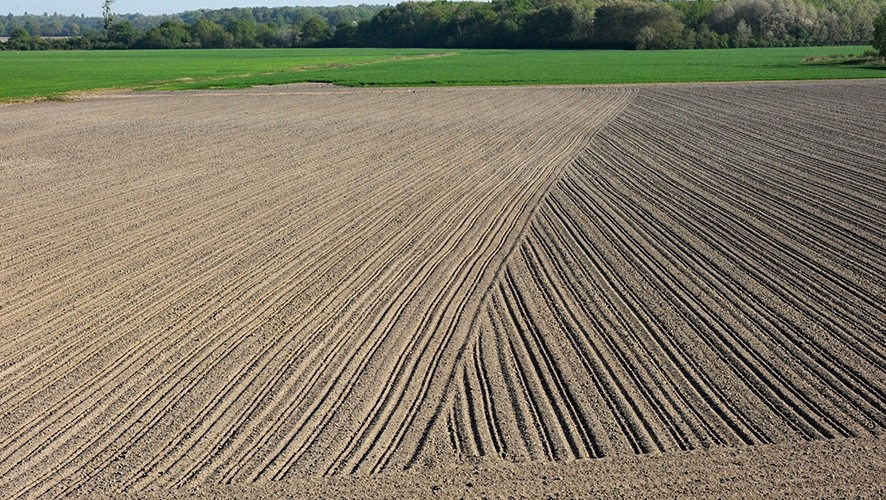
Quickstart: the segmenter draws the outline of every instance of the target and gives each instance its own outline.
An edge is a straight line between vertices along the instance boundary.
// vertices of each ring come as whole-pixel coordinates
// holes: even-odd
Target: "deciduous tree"
[[[104,22],[104,28],[107,32],[113,22],[114,18],[111,7],[115,0],[104,0],[103,3],[102,10]]]
[[[882,57],[886,57],[886,8],[884,8],[876,18],[874,22],[874,28],[872,45],[877,50]]]

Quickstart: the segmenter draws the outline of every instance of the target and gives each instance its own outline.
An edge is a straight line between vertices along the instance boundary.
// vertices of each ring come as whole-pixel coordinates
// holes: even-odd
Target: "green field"
[[[804,62],[805,57],[841,54],[860,54],[870,47],[839,47],[650,51],[433,50],[427,49],[259,49],[203,50],[0,52],[0,100],[18,100],[58,96],[68,92],[110,88],[179,89],[226,88],[311,81],[353,86],[586,84],[616,83],[827,79],[886,77],[886,68],[853,64],[813,64]]]

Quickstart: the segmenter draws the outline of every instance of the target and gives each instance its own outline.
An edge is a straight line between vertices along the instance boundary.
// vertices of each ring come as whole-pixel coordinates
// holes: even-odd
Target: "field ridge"
[[[831,122],[835,116],[820,116],[821,94],[814,88],[751,85],[747,87],[647,87],[569,166],[543,201],[498,282],[486,299],[473,350],[487,353],[466,360],[438,425],[457,455],[506,457],[513,460],[576,459],[599,456],[683,451],[701,448],[881,435],[885,424],[882,339],[883,254],[881,145],[869,120]],[[838,139],[837,128],[858,138],[849,149]],[[772,98],[789,96],[794,100],[782,107]]]

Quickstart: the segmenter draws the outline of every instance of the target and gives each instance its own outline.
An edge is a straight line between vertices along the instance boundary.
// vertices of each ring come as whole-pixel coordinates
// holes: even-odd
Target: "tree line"
[[[456,2],[437,0],[429,2],[403,2],[393,6],[299,7],[204,10],[160,17],[133,15],[98,18],[63,18],[59,16],[0,16],[0,33],[12,37],[4,44],[6,49],[85,48],[205,48],[240,47],[321,47],[564,48],[652,49],[868,44],[875,40],[875,20],[885,12],[886,0],[685,0],[663,1],[633,0],[494,0],[490,2]],[[65,39],[46,39],[52,36],[74,37]]]
[[[360,4],[356,6],[319,7],[237,8],[189,11],[173,15],[151,16],[139,14],[110,14],[110,23],[105,17],[69,16],[52,13],[0,16],[0,37],[11,38],[4,48],[19,50],[135,48],[172,48],[295,47],[312,45],[318,41],[310,36],[320,30],[319,39],[326,40],[337,25],[345,25],[369,20],[385,6]]]

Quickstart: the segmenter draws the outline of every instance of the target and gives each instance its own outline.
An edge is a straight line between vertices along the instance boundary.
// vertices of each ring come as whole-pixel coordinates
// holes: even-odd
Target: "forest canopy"
[[[403,2],[393,6],[370,5],[325,7],[244,8],[191,11],[169,16],[114,15],[113,19],[42,14],[0,17],[0,36],[8,37],[2,48],[17,50],[132,48],[324,47],[533,48],[593,48],[648,49],[800,46],[815,45],[871,44],[874,39],[874,21],[886,7],[886,0],[683,0],[669,1],[617,0],[494,0],[490,2],[456,2],[437,0],[429,2]]]

